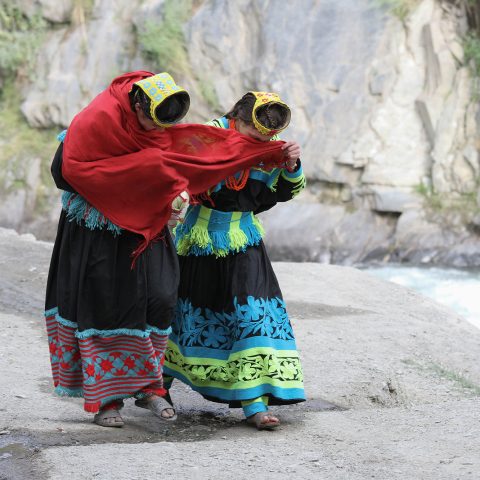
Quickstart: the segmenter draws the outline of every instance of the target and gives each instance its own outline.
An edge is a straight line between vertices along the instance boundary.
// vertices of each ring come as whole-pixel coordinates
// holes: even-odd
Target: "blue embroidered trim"
[[[249,177],[250,178],[261,181],[266,184],[269,189],[273,189],[277,182],[279,177],[283,170],[279,168],[276,168],[268,172],[256,169],[251,169]]]
[[[246,304],[239,304],[235,296],[234,301],[234,311],[230,313],[220,312],[215,312],[207,308],[194,308],[189,299],[179,299],[177,303],[176,317],[173,326],[174,333],[178,338],[179,347],[201,347],[222,350],[231,350],[234,343],[250,337],[266,337],[270,339],[275,339],[294,342],[294,334],[289,320],[284,301],[280,298],[265,299],[248,296]],[[289,347],[293,349],[295,344]]]
[[[108,228],[106,229],[112,232],[114,236],[121,234],[122,229],[113,223],[96,209],[92,206],[82,197],[78,194],[65,191],[62,195],[62,207],[66,213],[68,221],[76,221],[77,224],[84,225],[91,230]]]
[[[277,351],[288,351],[297,350],[296,344],[295,340],[288,340],[274,339],[264,336],[254,336],[235,341],[231,349],[218,349],[209,347],[197,346],[187,346],[181,344],[176,333],[173,331],[169,338],[170,341],[178,346],[178,350],[186,357],[209,358],[226,361],[234,353],[251,349],[255,349],[259,351],[266,351],[269,349],[274,349]]]

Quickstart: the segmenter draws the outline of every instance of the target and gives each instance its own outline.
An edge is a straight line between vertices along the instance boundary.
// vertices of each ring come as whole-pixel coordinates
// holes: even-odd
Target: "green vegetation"
[[[196,0],[166,0],[164,4],[163,16],[162,20],[148,19],[142,29],[138,30],[137,35],[141,51],[145,59],[151,63],[153,71],[166,71],[175,76],[187,75],[196,78],[202,97],[212,110],[212,113],[220,111],[220,107],[213,83],[207,77],[199,76],[191,71],[183,30],[183,26],[191,17],[195,9],[202,1]]]
[[[468,63],[471,67],[472,72],[476,77],[480,77],[480,38],[473,33],[469,33],[464,41],[464,45],[465,63]]]
[[[40,15],[35,15],[31,17],[25,16],[18,7],[14,6],[7,0],[0,0],[0,72],[2,72],[2,77],[11,77],[24,65],[31,67],[34,63],[36,51],[46,30],[47,24]]]
[[[84,19],[88,18],[91,15],[93,11],[95,1],[93,0],[74,0],[74,11],[78,15]]]
[[[480,396],[480,386],[476,384],[461,374],[444,367],[437,363],[431,362],[427,364],[422,364],[414,360],[408,359],[403,361],[404,364],[411,366],[421,371],[434,374],[455,384],[457,388],[468,390],[475,396]]]
[[[472,99],[476,101],[480,100],[480,39],[475,32],[471,32],[464,38],[464,62],[469,66],[471,73],[473,82],[472,89]]]
[[[163,19],[160,23],[153,19],[147,20],[142,30],[138,32],[138,37],[142,53],[146,59],[152,63],[156,70],[164,70],[175,75],[189,73],[189,65],[188,58],[183,31],[183,25],[190,17],[192,12],[193,6],[192,0],[166,0],[164,4]]]
[[[198,81],[200,92],[202,96],[212,111],[212,113],[221,111],[221,109],[217,95],[214,86],[212,82],[201,77]]]
[[[441,377],[452,382],[461,388],[469,390],[475,395],[480,396],[480,386],[474,383],[459,373],[445,368],[440,365],[434,363],[430,363],[427,367],[431,372],[436,374]]]
[[[393,14],[398,17],[401,21],[405,20],[413,9],[419,2],[419,0],[377,0],[377,2],[380,6],[385,7]]]
[[[441,214],[446,220],[451,214],[460,216],[465,224],[469,222],[474,215],[479,212],[479,207],[477,203],[476,194],[478,186],[473,191],[459,195],[455,197],[448,195],[443,195],[439,192],[435,192],[431,186],[427,186],[423,184],[418,184],[414,190],[423,197],[424,206],[427,212],[431,214]]]
[[[475,103],[480,100],[480,0],[462,0],[467,16],[469,31],[465,38],[463,43],[464,51],[464,63],[469,66],[473,82],[472,83],[472,99]]]
[[[58,143],[56,139],[57,129],[47,129],[41,130],[30,127],[25,120],[19,109],[21,103],[20,92],[15,87],[13,82],[9,81],[4,87],[0,99],[0,109],[2,113],[0,117],[0,185],[2,185],[2,191],[11,191],[25,187],[29,164],[29,159],[41,158],[41,178],[45,180],[37,193],[37,206],[40,211],[48,193],[45,188],[51,181],[49,171],[52,155],[56,148]],[[8,182],[5,176],[9,177]]]

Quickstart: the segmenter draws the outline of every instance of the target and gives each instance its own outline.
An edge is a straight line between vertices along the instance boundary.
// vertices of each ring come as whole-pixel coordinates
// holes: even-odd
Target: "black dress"
[[[57,186],[64,190],[62,200],[63,206],[52,256],[47,285],[45,309],[53,375],[56,392],[61,395],[85,397],[85,410],[95,412],[110,402],[133,396],[141,397],[149,393],[164,394],[161,363],[176,304],[179,279],[178,259],[169,231],[165,228],[161,240],[155,242],[140,255],[132,268],[132,253],[141,241],[140,235],[124,230],[113,224],[90,205],[64,180],[61,174],[62,143],[55,156],[52,171]]]
[[[263,230],[255,214],[271,208],[278,202],[288,201],[305,186],[305,181],[300,164],[296,171],[251,169],[246,186],[239,191],[228,189],[223,181],[210,194],[212,202],[188,207],[184,222],[176,228],[176,244],[180,262],[181,277],[177,310],[166,352],[164,370],[167,379],[177,378],[210,400],[227,403],[232,407],[239,407],[255,399],[268,397],[269,404],[286,404],[304,401],[303,376],[294,336],[280,289],[262,240]]]

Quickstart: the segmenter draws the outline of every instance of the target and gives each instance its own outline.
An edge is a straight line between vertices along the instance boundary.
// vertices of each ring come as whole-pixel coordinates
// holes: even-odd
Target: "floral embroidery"
[[[283,340],[295,340],[283,300],[279,298],[266,299],[249,296],[246,304],[239,304],[236,297],[234,301],[234,311],[230,313],[220,312],[215,312],[207,308],[203,309],[194,307],[188,299],[179,299],[177,306],[176,319],[173,326],[173,331],[179,338],[179,344],[188,347],[203,347],[227,350],[232,348],[234,342],[253,336],[260,336]]]
[[[167,349],[166,356],[166,362],[171,365],[175,365],[175,369],[180,371],[193,382],[197,384],[201,383],[224,382],[232,384],[239,382],[245,382],[268,378],[278,381],[303,381],[303,374],[298,356],[280,357],[274,353],[270,354],[257,354],[245,356],[237,359],[228,361],[221,365],[212,365],[192,364],[190,358],[188,363],[182,354],[175,350],[171,349]]]

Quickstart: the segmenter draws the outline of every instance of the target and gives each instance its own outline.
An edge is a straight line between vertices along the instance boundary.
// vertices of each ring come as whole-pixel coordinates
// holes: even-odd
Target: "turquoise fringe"
[[[83,389],[71,389],[61,386],[57,386],[54,390],[55,393],[60,396],[77,397],[75,398],[82,397],[83,397]]]
[[[62,208],[66,211],[68,221],[76,221],[77,224],[82,224],[91,230],[107,228],[108,231],[112,232],[114,236],[121,234],[122,229],[113,223],[91,205],[81,196],[75,193],[65,191],[62,195]]]
[[[243,246],[234,248],[230,244],[229,231],[209,231],[209,235],[211,239],[211,243],[206,247],[201,247],[195,244],[190,247],[189,253],[190,255],[201,256],[214,255],[218,250],[234,253],[245,252],[248,247],[259,245],[262,239],[262,235],[254,224],[246,226],[242,226],[241,230],[247,236],[247,241]],[[181,224],[179,229],[177,226],[175,241],[176,245],[179,242],[183,235],[188,233],[189,228],[185,228],[183,232],[182,229],[185,224]]]
[[[78,324],[76,323],[63,318],[57,313],[56,312],[55,318],[57,322],[65,326],[76,329],[78,328]]]
[[[243,212],[241,216],[232,227],[232,217],[235,212],[223,212],[196,205],[188,208],[184,223],[179,223],[174,231],[177,253],[182,256],[190,255],[199,256],[213,255],[220,257],[233,253],[245,252],[248,247],[259,245],[264,235],[263,228],[252,212]],[[202,220],[202,211],[208,211],[210,215],[209,220]]]
[[[93,336],[98,336],[103,337],[119,335],[129,335],[144,338],[148,338],[152,332],[159,335],[170,335],[172,331],[172,327],[168,327],[167,329],[160,329],[152,325],[147,324],[145,331],[137,329],[123,329],[105,330],[89,329],[82,332],[76,332],[75,335],[77,339],[84,339]],[[71,328],[78,329],[78,324],[64,318],[58,314],[58,306],[49,310],[45,311],[44,315],[47,317],[55,313],[55,318],[58,323]]]
[[[58,313],[58,307],[55,307],[51,309],[45,311],[44,314],[45,317],[49,317]]]
[[[123,335],[134,336],[142,338],[148,338],[150,335],[150,330],[128,329],[101,330],[93,329],[89,329],[84,331],[75,333],[76,338],[81,339],[86,339],[90,337],[96,336],[101,337],[108,337],[112,336]]]
[[[171,327],[163,330],[153,326],[148,325],[145,331],[138,329],[128,329],[124,328],[120,329],[106,330],[90,329],[80,332],[77,331],[75,334],[76,338],[81,339],[85,339],[93,336],[104,337],[108,337],[112,336],[123,335],[134,336],[142,338],[148,338],[152,332],[161,335],[169,335],[172,331]]]
[[[67,130],[64,130],[57,135],[57,140],[61,142],[63,142],[66,136],[67,132]]]
[[[168,327],[167,329],[160,329],[158,328],[147,324],[147,330],[148,332],[152,332],[159,335],[170,335],[172,331],[172,327]]]

